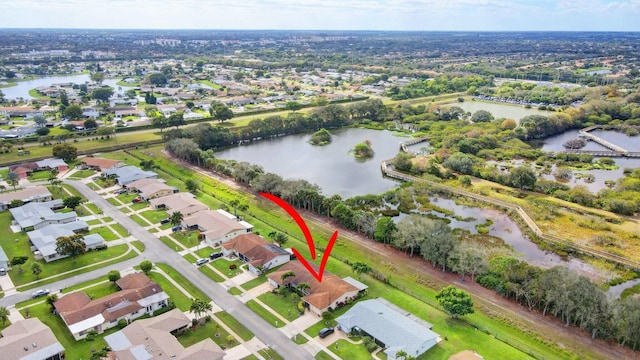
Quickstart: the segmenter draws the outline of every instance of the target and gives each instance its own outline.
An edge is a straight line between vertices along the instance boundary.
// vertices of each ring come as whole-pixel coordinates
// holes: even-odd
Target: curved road
[[[121,270],[138,265],[143,259],[169,264],[208,296],[219,306],[250,330],[261,341],[286,359],[304,359],[313,360],[314,357],[295,344],[280,331],[258,316],[219,284],[215,283],[198,270],[196,266],[187,262],[177,253],[162,243],[152,234],[143,228],[83,183],[78,181],[64,180],[64,182],[71,185],[75,188],[92,203],[102,210],[104,214],[123,226],[135,238],[141,241],[145,246],[145,250],[142,255],[135,258],[53,283],[47,286],[52,289],[58,289],[100,277],[104,276],[109,270]],[[22,292],[5,298],[0,299],[0,306],[8,306],[31,298],[29,293]]]

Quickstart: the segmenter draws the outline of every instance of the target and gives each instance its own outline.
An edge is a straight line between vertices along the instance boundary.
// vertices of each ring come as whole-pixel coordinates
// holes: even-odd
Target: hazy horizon
[[[477,31],[481,32],[560,31],[612,31],[619,32],[640,31],[640,0],[515,0],[511,1],[491,0],[312,0],[247,0],[241,3],[231,3],[219,0],[113,0],[109,1],[87,0],[0,0],[3,11],[0,15],[0,26],[5,29],[107,29],[172,30],[229,30],[396,31]]]

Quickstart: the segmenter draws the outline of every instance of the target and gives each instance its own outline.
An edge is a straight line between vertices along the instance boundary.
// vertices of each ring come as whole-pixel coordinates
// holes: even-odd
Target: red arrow
[[[316,259],[315,245],[311,234],[305,222],[295,209],[292,208],[288,203],[274,195],[268,193],[260,192],[259,194],[275,203],[282,208],[294,219],[301,230],[307,242],[312,259]],[[338,231],[335,231],[329,241],[323,255],[318,273],[316,273],[307,260],[303,258],[299,252],[294,248],[292,248],[293,253],[311,274],[320,282],[322,282],[325,267],[338,235]]]

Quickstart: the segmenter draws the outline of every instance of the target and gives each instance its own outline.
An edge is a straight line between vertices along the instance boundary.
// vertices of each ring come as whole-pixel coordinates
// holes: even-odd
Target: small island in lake
[[[371,142],[368,140],[364,140],[366,141],[356,144],[354,148],[351,152],[356,158],[369,158],[373,157],[374,153],[374,152],[371,146]]]
[[[313,145],[326,145],[330,143],[332,139],[330,134],[326,129],[322,128],[313,134],[309,142]]]

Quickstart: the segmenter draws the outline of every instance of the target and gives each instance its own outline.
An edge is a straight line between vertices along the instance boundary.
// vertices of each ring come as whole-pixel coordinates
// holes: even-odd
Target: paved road
[[[137,265],[144,259],[169,264],[176,270],[212,299],[216,304],[226,311],[251,331],[264,343],[286,359],[315,359],[311,354],[304,352],[280,331],[258,316],[251,310],[229,293],[225,288],[211,280],[198,270],[194,264],[187,263],[181,256],[158,240],[155,236],[143,228],[83,183],[78,181],[64,180],[64,182],[71,185],[75,188],[92,203],[102,210],[105,215],[112,218],[130,232],[133,237],[141,241],[145,246],[145,250],[142,255],[133,259],[47,285],[52,291],[64,287],[103,276],[111,269],[122,270]],[[26,292],[0,299],[0,306],[8,306],[30,298],[30,292]]]

